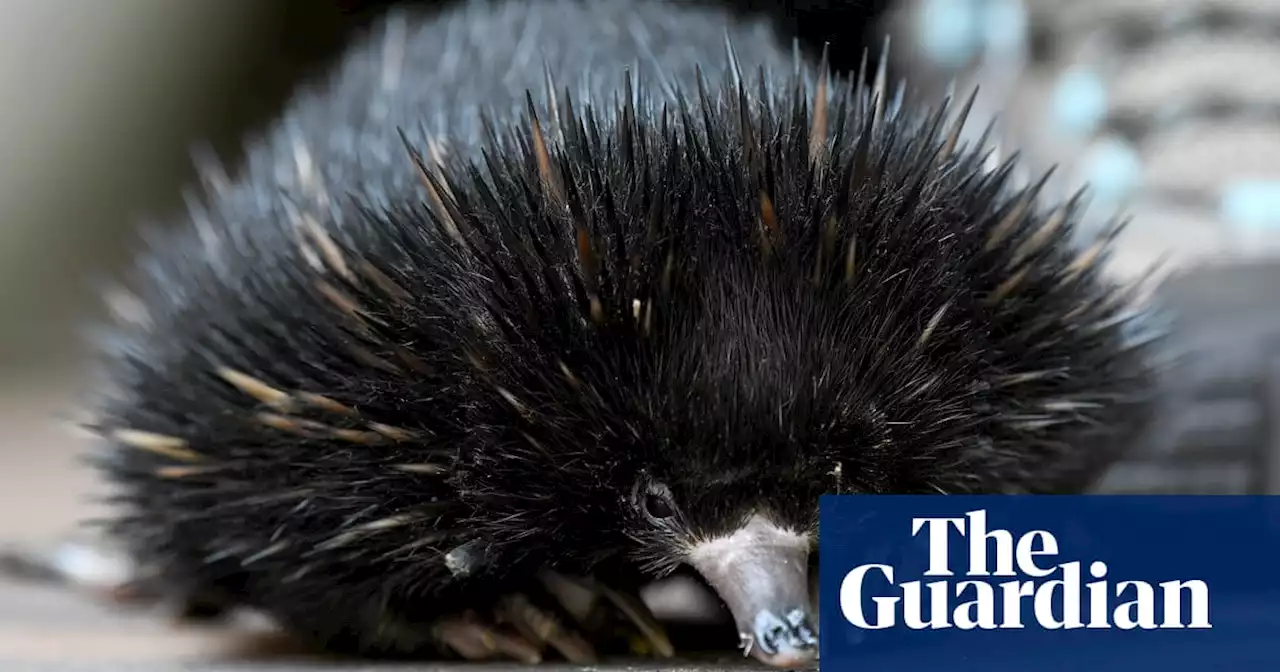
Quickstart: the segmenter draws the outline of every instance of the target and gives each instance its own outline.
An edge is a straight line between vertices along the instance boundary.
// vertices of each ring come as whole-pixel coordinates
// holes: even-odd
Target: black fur
[[[108,390],[98,402],[95,429],[114,441],[99,458],[124,507],[112,530],[179,590],[212,589],[278,616],[291,628],[342,651],[423,653],[432,619],[485,603],[548,564],[573,572],[604,568],[619,575],[669,572],[692,540],[732,529],[753,509],[800,531],[816,531],[817,497],[828,492],[1063,492],[1085,487],[1143,417],[1148,371],[1142,348],[1129,341],[1130,305],[1071,241],[1073,216],[1047,231],[1048,211],[1017,205],[1025,194],[1007,185],[1010,165],[986,174],[978,147],[944,152],[949,128],[936,117],[898,109],[843,79],[830,83],[825,141],[809,147],[819,77],[764,31],[708,9],[565,1],[465,8],[431,19],[407,17],[398,89],[383,87],[383,40],[374,40],[347,58],[329,87],[301,95],[276,130],[251,147],[243,173],[192,210],[193,224],[157,237],[134,289],[146,311],[106,339]],[[553,178],[544,180],[531,112],[538,116]],[[655,522],[644,511],[653,498],[667,498],[675,517]],[[297,148],[305,147],[320,192],[299,174]],[[744,76],[739,86],[723,49],[728,30]],[[554,111],[545,98],[543,57],[558,91]],[[468,575],[455,569],[461,546],[475,560]]]

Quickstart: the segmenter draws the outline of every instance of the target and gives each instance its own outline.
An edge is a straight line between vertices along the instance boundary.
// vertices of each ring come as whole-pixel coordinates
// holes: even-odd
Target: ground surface
[[[178,626],[155,612],[123,612],[59,589],[0,581],[0,671],[56,670],[60,672],[157,672],[177,669],[202,672],[323,670],[335,672],[362,672],[366,670],[459,670],[460,666],[421,664],[371,664],[366,662],[328,659],[301,651],[263,625],[247,618],[229,627]],[[762,668],[730,657],[725,663],[618,663],[578,669],[645,672],[663,670],[696,672]],[[462,669],[484,672],[510,672],[519,668],[509,665],[470,665]],[[541,668],[550,672],[566,668],[550,664]]]

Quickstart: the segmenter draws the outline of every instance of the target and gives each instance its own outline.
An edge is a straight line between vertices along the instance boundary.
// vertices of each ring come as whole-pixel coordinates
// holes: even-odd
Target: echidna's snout
[[[689,562],[708,582],[731,611],[747,654],[771,666],[782,668],[793,668],[812,664],[818,658],[818,632],[817,615],[811,603],[809,592],[808,561],[811,545],[807,537],[779,527],[757,514],[733,534],[700,542],[690,551]]]

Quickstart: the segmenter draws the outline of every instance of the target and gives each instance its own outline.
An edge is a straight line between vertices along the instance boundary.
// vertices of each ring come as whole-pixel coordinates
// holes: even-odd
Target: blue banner
[[[1280,496],[842,496],[822,497],[820,528],[820,653],[822,669],[867,672],[1135,672],[1280,671]]]

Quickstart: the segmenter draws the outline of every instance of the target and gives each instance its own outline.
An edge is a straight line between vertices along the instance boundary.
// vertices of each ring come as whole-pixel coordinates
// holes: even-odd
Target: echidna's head
[[[631,351],[630,356],[548,361],[544,377],[559,384],[506,386],[490,400],[495,410],[513,412],[490,426],[488,439],[502,451],[474,464],[471,495],[500,538],[547,548],[558,562],[587,565],[598,559],[630,559],[657,577],[682,567],[695,568],[727,605],[748,652],[764,662],[785,667],[812,662],[817,646],[817,616],[811,594],[816,546],[819,495],[836,491],[844,466],[827,449],[836,444],[876,444],[864,411],[842,405],[851,401],[838,380],[822,378],[821,341],[808,342],[786,310],[755,315],[752,324],[729,324],[708,315]]]
[[[515,544],[540,539],[558,561],[587,563],[609,557],[630,558],[658,576],[683,566],[695,569],[724,601],[750,654],[771,665],[786,667],[811,663],[817,652],[817,616],[812,598],[819,495],[856,484],[874,488],[881,471],[876,456],[884,444],[873,405],[848,374],[853,363],[839,315],[788,274],[751,263],[739,267],[732,259],[690,291],[672,290],[648,334],[597,326],[590,336],[495,359],[493,392],[487,394],[486,445],[501,447],[498,455],[478,450],[469,491],[498,537]],[[865,464],[847,463],[851,445],[867,458]]]
[[[868,408],[854,408],[848,381],[835,378],[824,357],[840,355],[831,345],[830,321],[817,314],[818,307],[793,295],[785,299],[763,285],[784,279],[754,279],[745,274],[702,295],[697,317],[684,321],[653,365],[653,383],[639,395],[647,401],[636,416],[645,418],[654,438],[651,445],[637,450],[645,456],[637,471],[625,518],[633,556],[659,571],[681,564],[695,568],[728,606],[747,651],[764,662],[783,667],[812,662],[816,653],[818,622],[812,587],[815,583],[819,495],[836,491],[844,468],[832,449],[837,446],[876,445]]]

